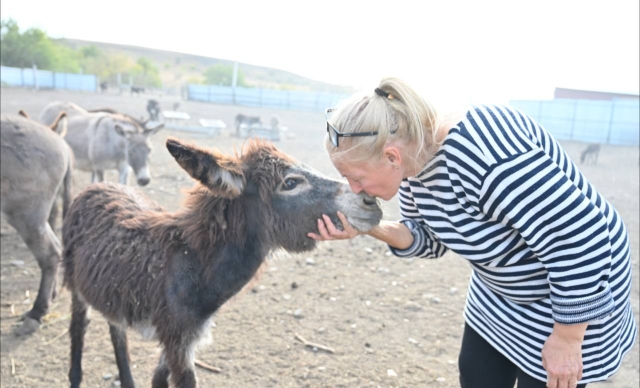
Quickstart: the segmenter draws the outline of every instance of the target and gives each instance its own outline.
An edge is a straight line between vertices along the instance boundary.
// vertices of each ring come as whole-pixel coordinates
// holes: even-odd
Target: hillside
[[[152,61],[159,69],[161,80],[164,88],[179,88],[187,83],[200,82],[204,79],[202,75],[208,67],[218,64],[233,65],[233,61],[175,52],[132,46],[98,42],[94,42],[70,39],[60,39],[55,41],[76,50],[85,46],[94,45],[106,53],[125,56],[134,62],[141,57],[145,57]],[[279,89],[302,90],[309,90],[342,93],[350,93],[355,90],[348,86],[335,85],[313,80],[283,70],[240,63],[238,68],[244,73],[245,79],[249,85],[257,87],[265,87]]]

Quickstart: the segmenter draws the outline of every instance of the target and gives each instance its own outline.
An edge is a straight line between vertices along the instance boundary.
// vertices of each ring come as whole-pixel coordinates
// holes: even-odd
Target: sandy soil
[[[314,252],[301,255],[280,255],[270,258],[261,275],[215,314],[212,341],[198,350],[196,357],[221,369],[222,373],[217,374],[198,368],[197,373],[201,386],[248,387],[458,387],[457,354],[459,350],[463,323],[462,314],[470,271],[468,263],[451,253],[438,260],[402,260],[389,256],[385,245],[366,236],[349,241],[324,243]],[[28,310],[36,293],[40,275],[35,260],[15,231],[3,221],[1,228],[1,363],[2,387],[66,387],[69,353],[68,327],[70,299],[68,291],[63,289],[38,333],[26,338],[13,336],[17,316]],[[586,175],[622,215],[630,232],[633,256],[633,306],[638,317],[639,193],[638,147],[603,146],[598,166],[585,166],[583,170]],[[266,122],[276,112],[289,131],[276,146],[328,175],[337,176],[320,145],[325,126],[322,114],[214,105],[183,101],[181,108],[195,118],[221,119],[231,126],[236,113],[260,114]],[[216,137],[164,130],[153,138],[152,182],[141,190],[170,210],[177,209],[181,198],[181,189],[192,185],[192,181],[177,165],[163,146],[166,136],[178,136],[227,151],[241,144],[226,131]],[[70,100],[88,108],[111,107],[136,116],[145,116],[146,96],[137,97],[63,92],[2,89],[1,113],[16,113],[21,107],[36,117],[46,104],[55,100]],[[83,366],[85,387],[113,387],[117,371],[106,323],[98,313],[94,313],[87,333]],[[134,377],[139,386],[148,386],[159,354],[159,347],[130,331],[129,338]],[[620,370],[610,381],[591,385],[597,387],[636,388],[640,385],[638,345],[626,357]],[[310,341],[335,348],[335,355],[305,347],[295,337],[296,333]],[[78,171],[74,177],[76,192],[89,184],[89,174]],[[563,144],[573,159],[577,158],[585,144],[568,142]],[[386,204],[386,219],[398,219],[397,205],[392,201]],[[168,108],[176,100],[159,97]],[[106,180],[116,180],[116,172],[109,172]]]

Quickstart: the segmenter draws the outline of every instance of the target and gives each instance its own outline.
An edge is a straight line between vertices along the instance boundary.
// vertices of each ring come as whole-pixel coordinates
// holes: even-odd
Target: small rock
[[[367,247],[366,249],[365,247],[365,251],[369,254],[373,253],[373,250],[371,248]]]
[[[293,283],[292,281],[291,287],[292,289],[296,289],[298,288],[298,284],[294,281]]]
[[[392,254],[392,252],[391,251],[387,251],[386,253],[385,251],[385,256],[391,256]]]
[[[369,348],[370,347],[371,347],[370,343],[366,342],[365,345],[365,347]]]
[[[112,382],[112,386],[116,387],[120,387],[121,386],[121,382],[118,380],[116,380]]]
[[[439,304],[441,301],[441,299],[437,297],[433,297],[432,299],[431,297],[431,302],[435,304]]]
[[[445,382],[446,382],[446,379],[444,377],[440,377],[435,380],[438,382],[442,382],[440,383]]]
[[[452,295],[456,294],[456,293],[458,289],[455,287],[451,287],[449,291],[450,295]]]
[[[316,369],[319,371],[323,371],[327,369],[325,368],[327,367],[321,366]]]
[[[285,294],[282,296],[284,300],[289,300],[291,299],[291,295],[287,294]]]
[[[103,375],[103,380],[109,380],[114,376],[110,373],[107,373]]]
[[[321,327],[317,329],[317,332],[321,333],[325,331],[326,329],[323,327]]]
[[[305,263],[312,266],[316,264],[315,260],[312,258],[310,257],[305,259]]]
[[[388,369],[387,372],[387,376],[390,377],[396,377],[398,376],[396,372],[392,369]]]
[[[258,288],[254,287],[251,289],[252,294],[253,293],[257,293],[258,292]]]
[[[257,289],[261,291],[266,289],[267,288],[263,285],[261,285],[258,287],[259,288]]]
[[[352,324],[351,327],[351,329],[356,329],[357,328],[357,324]]]
[[[418,341],[410,337],[409,339],[408,337],[408,342],[412,344],[418,344]]]
[[[26,263],[22,260],[14,260],[10,263],[14,266],[19,267],[23,267],[25,264]]]
[[[328,299],[332,302],[335,302],[337,299],[335,297],[331,297]]]
[[[454,360],[448,360],[447,362],[449,363],[447,364],[454,365],[456,364],[456,361]]]
[[[299,319],[303,318],[303,310],[301,309],[296,309],[293,314],[294,316],[295,317]]]
[[[409,301],[405,302],[405,309],[412,311],[422,311],[423,309],[421,305],[413,301]]]
[[[371,301],[367,301],[369,300],[365,301],[365,305],[368,306],[372,305],[371,304]]]

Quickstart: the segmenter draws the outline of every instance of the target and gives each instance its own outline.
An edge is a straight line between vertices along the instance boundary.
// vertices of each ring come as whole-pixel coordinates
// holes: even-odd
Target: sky
[[[44,29],[50,36],[125,44],[214,57],[286,70],[313,79],[335,84],[350,85],[359,90],[374,89],[383,76],[395,76],[410,82],[426,99],[445,102],[504,102],[515,99],[551,99],[555,86],[638,94],[640,87],[639,0],[573,1],[520,0],[444,1],[350,1],[346,0],[298,1],[201,1],[183,0],[174,2],[113,0],[105,2],[67,0],[45,1],[23,0],[2,0],[0,12],[3,19],[14,18],[22,30],[32,27]]]

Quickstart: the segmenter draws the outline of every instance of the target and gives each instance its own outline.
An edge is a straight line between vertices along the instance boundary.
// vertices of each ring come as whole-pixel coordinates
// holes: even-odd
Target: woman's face
[[[380,160],[358,163],[339,162],[334,165],[342,176],[347,179],[351,189],[355,193],[359,193],[362,191],[371,196],[377,197],[387,201],[393,198],[396,194],[403,178],[404,169],[401,165],[399,160],[392,160],[385,154]]]

